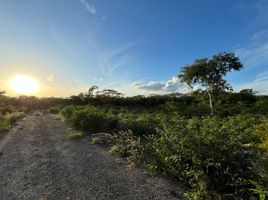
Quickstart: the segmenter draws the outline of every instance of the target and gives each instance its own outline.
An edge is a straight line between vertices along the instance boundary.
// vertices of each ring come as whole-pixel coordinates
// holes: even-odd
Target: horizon
[[[5,90],[9,96],[18,96],[26,94],[39,97],[65,97],[87,91],[90,86],[96,85],[103,89],[114,89],[128,96],[173,93],[177,92],[184,93],[189,90],[177,77],[181,68],[199,58],[209,57],[221,52],[234,52],[240,59],[244,66],[243,70],[236,72],[230,72],[227,77],[227,81],[232,85],[235,91],[250,88],[262,94],[268,94],[268,2],[264,0],[252,1],[232,1],[216,2],[208,0],[200,2],[194,1],[174,1],[166,2],[162,0],[152,1],[129,1],[119,0],[115,1],[77,0],[66,1],[60,0],[56,2],[51,0],[45,1],[26,0],[22,2],[18,0],[9,1],[0,1],[0,30],[1,34],[0,61],[0,91]]]

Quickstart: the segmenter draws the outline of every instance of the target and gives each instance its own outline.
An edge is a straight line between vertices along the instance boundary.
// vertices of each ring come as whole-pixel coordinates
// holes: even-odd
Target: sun
[[[17,74],[11,79],[10,84],[10,85],[13,91],[19,94],[26,94],[24,95],[34,94],[38,89],[38,83],[35,79],[31,77],[26,75]]]

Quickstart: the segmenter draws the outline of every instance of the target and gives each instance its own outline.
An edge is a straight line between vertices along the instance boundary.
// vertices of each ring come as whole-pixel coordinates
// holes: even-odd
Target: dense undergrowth
[[[190,189],[185,195],[190,199],[255,199],[265,199],[268,181],[267,177],[268,165],[267,157],[268,149],[268,121],[262,110],[258,115],[247,103],[233,104],[219,109],[215,116],[210,116],[204,106],[200,105],[195,107],[191,104],[183,106],[171,101],[154,108],[132,106],[104,105],[79,105],[73,104],[68,106],[60,105],[49,109],[53,113],[60,113],[74,130],[89,134],[93,134],[92,141],[98,144],[105,144],[111,152],[127,159],[130,163],[134,162],[143,166],[152,173],[159,173],[171,176],[188,185]],[[247,108],[240,112],[232,107]],[[253,106],[266,106],[255,102]]]

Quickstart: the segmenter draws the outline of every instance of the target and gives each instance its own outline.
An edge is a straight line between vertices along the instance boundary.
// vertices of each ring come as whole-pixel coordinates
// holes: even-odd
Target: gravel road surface
[[[66,127],[57,117],[46,112],[37,112],[28,115],[14,126],[7,134],[0,136],[0,200],[7,200],[83,200],[109,200],[156,199],[160,200],[171,199],[179,199],[180,186],[172,181],[162,178],[149,176],[144,170],[136,168],[132,169],[128,168],[122,159],[110,155],[106,150],[99,146],[91,144],[88,137],[73,141],[66,140],[64,136],[68,135],[68,131]]]

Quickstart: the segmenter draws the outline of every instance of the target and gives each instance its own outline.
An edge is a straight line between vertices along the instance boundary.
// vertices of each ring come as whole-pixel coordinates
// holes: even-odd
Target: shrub
[[[50,108],[49,107],[49,112],[52,114],[59,114],[61,110],[61,106],[59,105],[55,106],[54,106]]]
[[[5,115],[7,116],[5,116],[9,121],[11,124],[17,121],[25,116],[26,115],[22,112],[15,112],[11,113]]]
[[[109,145],[111,143],[113,135],[108,133],[96,133],[98,134],[93,134],[91,140],[93,144]]]
[[[147,146],[148,153],[147,156],[147,166],[155,171],[157,171],[171,175],[185,182],[195,190],[186,195],[193,199],[230,199],[241,198],[248,199],[253,193],[249,190],[252,186],[249,182],[249,180],[259,181],[259,172],[254,166],[258,158],[258,150],[250,145],[245,145],[245,138],[252,130],[251,125],[255,120],[248,119],[245,123],[241,118],[236,117],[225,119],[221,119],[217,117],[193,118],[188,120],[182,117],[178,117],[167,122],[163,129],[159,130],[159,136],[151,137]],[[243,120],[247,120],[244,116]]]
[[[0,112],[0,133],[7,131],[11,126],[14,123],[26,115],[22,112],[14,112],[12,113],[7,113],[6,115],[2,115]]]
[[[110,132],[114,129],[116,128],[117,120],[116,118],[105,116],[98,112],[92,110],[90,113],[86,108],[85,110],[81,110],[75,111],[68,121],[70,123],[71,127],[77,130],[85,131],[89,131],[93,133],[102,132]]]
[[[132,131],[128,130],[129,131],[121,131],[115,134],[108,134],[102,133],[98,134],[94,134],[92,138],[92,142],[96,144],[103,144],[108,145],[110,153],[121,156],[121,157],[126,158],[131,162],[137,161],[141,161],[143,156],[144,148],[144,147],[141,141],[140,137],[134,135]]]
[[[153,134],[157,133],[156,132],[155,128],[160,124],[158,123],[156,123],[155,120],[148,118],[140,118],[138,119],[133,119],[125,120],[121,120],[117,128],[119,130],[125,130],[123,131],[131,130],[135,135],[139,136],[143,136]]]
[[[2,133],[8,130],[10,126],[10,122],[7,118],[0,114],[0,133]]]
[[[260,162],[258,164],[263,170],[262,172],[263,182],[266,187],[268,186],[268,120],[266,119],[259,124],[255,126],[254,132],[253,132],[257,139],[256,142],[256,146],[257,144],[260,149],[261,147],[262,153],[262,158]],[[268,189],[267,187],[266,189]]]
[[[65,107],[61,110],[60,114],[67,119],[68,119],[72,116],[75,111],[75,107],[72,105],[70,105]]]

